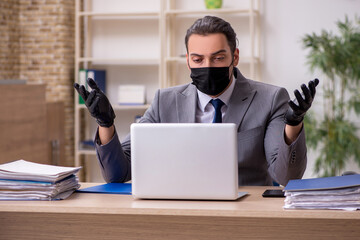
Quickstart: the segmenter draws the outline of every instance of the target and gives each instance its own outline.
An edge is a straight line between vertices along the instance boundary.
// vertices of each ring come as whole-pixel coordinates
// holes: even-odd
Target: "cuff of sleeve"
[[[294,167],[298,165],[301,161],[299,160],[306,159],[306,145],[302,146],[305,142],[305,130],[304,126],[303,126],[298,136],[295,141],[293,141],[289,146],[285,141],[285,136],[283,139],[281,148],[286,149],[286,154],[288,157],[289,161],[289,165],[290,167]]]
[[[302,140],[299,140],[305,138],[305,134],[304,125],[303,125],[299,134],[295,140],[289,145],[285,142],[285,126],[284,124],[283,132],[284,136],[283,138],[282,145],[289,147],[287,148],[292,148],[296,145],[297,145],[298,142]]]
[[[103,177],[106,182],[121,182],[119,175],[119,170],[124,169],[120,165],[118,159],[119,155],[121,155],[120,151],[122,151],[121,146],[116,129],[114,129],[114,135],[110,141],[107,144],[101,145],[98,132],[99,129],[97,129],[94,140],[97,157],[99,163],[101,168]]]
[[[108,151],[105,149],[111,149],[113,145],[119,144],[120,143],[119,140],[115,126],[114,128],[114,134],[111,140],[107,143],[103,145],[102,143],[101,145],[101,141],[99,137],[99,127],[98,127],[95,135],[94,142],[97,150],[101,152],[102,151]]]

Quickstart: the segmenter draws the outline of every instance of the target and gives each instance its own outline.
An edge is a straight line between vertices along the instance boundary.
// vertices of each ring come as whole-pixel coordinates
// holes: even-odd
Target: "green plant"
[[[305,119],[305,127],[307,142],[310,148],[317,150],[318,154],[315,164],[315,172],[322,176],[332,176],[339,175],[345,166],[346,162],[353,160],[360,166],[360,139],[357,133],[358,129],[351,120],[353,115],[360,116],[360,18],[355,17],[354,21],[350,21],[346,15],[344,22],[338,20],[337,25],[340,34],[336,35],[323,29],[320,35],[313,33],[305,36],[302,40],[305,49],[309,50],[307,57],[307,63],[312,71],[316,70],[320,70],[325,76],[320,83],[323,89],[323,95],[324,111],[323,118],[319,121],[313,114],[309,114]]]

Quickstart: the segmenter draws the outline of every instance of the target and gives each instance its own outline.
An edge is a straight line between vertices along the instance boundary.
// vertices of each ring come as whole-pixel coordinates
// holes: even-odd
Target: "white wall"
[[[262,71],[263,81],[276,85],[285,87],[293,99],[293,91],[303,83],[307,83],[311,79],[317,77],[322,81],[327,81],[322,75],[312,74],[306,64],[306,52],[302,47],[301,39],[305,34],[309,34],[313,32],[320,33],[322,29],[330,30],[336,33],[336,20],[344,20],[346,13],[352,20],[356,13],[360,15],[360,0],[290,0],[262,0],[262,28],[263,32],[262,39],[263,46],[262,57]],[[308,153],[308,166],[304,178],[313,177],[313,167],[316,155],[313,151]],[[313,108],[318,112],[322,113],[322,102],[321,104],[322,93],[320,88],[314,102]],[[360,172],[358,167],[354,164],[350,164],[346,170],[354,170],[354,167]]]

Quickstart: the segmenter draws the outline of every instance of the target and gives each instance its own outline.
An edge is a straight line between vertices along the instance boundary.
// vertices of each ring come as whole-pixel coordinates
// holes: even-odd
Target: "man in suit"
[[[235,123],[238,128],[238,151],[239,185],[272,185],[273,180],[285,186],[290,179],[302,178],[307,163],[303,118],[306,112],[310,107],[314,97],[318,80],[310,81],[308,85],[302,84],[303,97],[297,89],[294,93],[297,101],[289,101],[289,95],[285,89],[245,78],[236,67],[239,61],[239,51],[236,47],[236,35],[229,23],[217,17],[207,16],[196,21],[187,31],[185,42],[187,50],[186,61],[191,74],[192,83],[165,89],[158,90],[150,107],[141,119],[140,123],[207,123],[214,122]],[[107,98],[92,79],[87,79],[92,91],[88,91],[82,86],[75,84],[76,89],[82,97],[91,114],[97,121],[99,127],[95,137],[96,150],[104,179],[108,182],[124,182],[131,179],[131,168],[130,138],[129,134],[120,144],[113,122],[115,117],[114,112]]]

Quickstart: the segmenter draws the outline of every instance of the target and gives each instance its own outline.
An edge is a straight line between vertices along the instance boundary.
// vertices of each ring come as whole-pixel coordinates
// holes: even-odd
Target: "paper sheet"
[[[77,173],[82,167],[64,167],[35,163],[23,160],[18,160],[9,163],[1,164],[0,167],[0,179],[14,179],[39,181],[50,182],[55,182],[65,178],[70,175]]]

